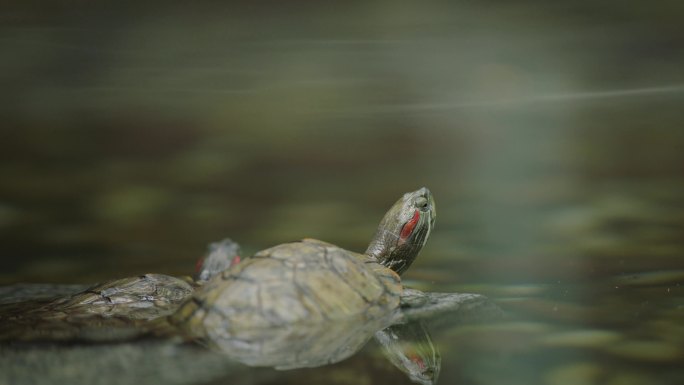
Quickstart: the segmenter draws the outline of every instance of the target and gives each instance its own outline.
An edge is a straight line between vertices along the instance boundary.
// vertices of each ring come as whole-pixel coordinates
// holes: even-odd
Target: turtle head
[[[365,254],[375,258],[381,264],[391,269],[400,275],[409,267],[425,244],[434,225],[436,213],[434,200],[429,190],[424,187],[418,190],[404,194],[389,210],[383,218]]]
[[[204,283],[213,277],[219,274],[240,262],[240,248],[238,244],[230,239],[227,238],[222,241],[211,243],[208,248],[208,252],[206,256],[198,260],[195,267],[195,273],[194,278],[197,283]]]

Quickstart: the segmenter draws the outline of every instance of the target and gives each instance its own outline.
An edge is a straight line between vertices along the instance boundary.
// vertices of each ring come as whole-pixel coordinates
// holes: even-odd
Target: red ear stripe
[[[236,255],[231,261],[229,268],[230,267],[231,267],[239,263],[240,263],[241,259],[242,258],[238,255]]]
[[[421,371],[426,369],[426,365],[423,359],[416,355],[417,356],[409,356],[409,358],[412,362],[416,363]]]
[[[401,231],[400,234],[400,239],[402,240],[406,240],[412,233],[415,227],[419,221],[420,219],[420,214],[418,210],[416,210],[412,218],[403,226]]]

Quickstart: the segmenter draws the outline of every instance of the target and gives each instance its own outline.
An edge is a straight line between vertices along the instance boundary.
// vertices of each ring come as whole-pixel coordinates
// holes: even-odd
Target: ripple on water
[[[554,347],[581,348],[596,348],[608,346],[622,339],[622,336],[618,333],[613,331],[596,329],[588,329],[584,330],[580,330],[564,331],[547,335],[540,340],[540,344],[547,346]]]
[[[499,354],[506,352],[512,353],[523,351],[528,351],[535,347],[529,342],[535,340],[548,333],[552,328],[547,324],[535,322],[500,322],[502,323],[478,324],[460,326],[456,327],[442,335],[440,342],[445,344],[443,354],[452,347],[457,347],[458,352],[479,351],[495,352]]]
[[[606,351],[617,356],[624,358],[638,360],[644,362],[661,362],[665,363],[679,361],[684,357],[684,353],[680,347],[671,343],[665,341],[649,340],[632,340],[620,342],[607,347]]]
[[[604,375],[604,371],[599,364],[590,362],[576,362],[552,368],[545,373],[544,378],[547,385],[566,385],[570,384],[575,385],[586,385],[599,384],[602,376]]]
[[[624,275],[613,278],[613,282],[615,285],[628,286],[646,286],[665,285],[670,284],[674,285],[684,282],[684,269],[678,270],[665,270],[637,273]]]

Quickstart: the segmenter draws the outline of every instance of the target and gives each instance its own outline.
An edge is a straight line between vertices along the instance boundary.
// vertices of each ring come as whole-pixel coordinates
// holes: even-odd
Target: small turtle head
[[[194,278],[197,283],[204,283],[216,275],[228,269],[235,264],[239,263],[240,259],[239,255],[240,251],[239,245],[235,242],[229,239],[221,240],[223,241],[211,243],[208,248],[208,252],[206,256],[198,260],[196,265]]]
[[[366,251],[367,255],[376,258],[378,262],[400,274],[404,272],[411,264],[427,241],[431,231],[434,226],[436,213],[435,203],[431,193],[424,187],[415,191],[404,194],[390,209],[385,215],[380,224],[372,241]]]

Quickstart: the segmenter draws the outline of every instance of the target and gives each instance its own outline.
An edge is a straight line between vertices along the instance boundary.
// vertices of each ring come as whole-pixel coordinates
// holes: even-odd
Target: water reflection
[[[407,296],[402,301],[401,309],[372,320],[350,319],[270,328],[266,330],[259,328],[242,332],[240,338],[208,332],[198,341],[232,360],[252,366],[268,366],[283,370],[325,366],[344,360],[361,350],[372,336],[379,343],[386,358],[413,381],[424,385],[436,383],[441,367],[441,356],[430,335],[427,324],[432,323],[454,327],[465,320],[494,321],[500,319],[501,310],[481,295],[449,293],[426,293],[407,288]],[[56,352],[70,350],[69,346],[60,343],[109,343],[130,344],[144,348],[139,342],[141,338],[170,339],[169,344],[183,333],[168,323],[165,315],[175,311],[179,303],[158,304],[153,297],[158,294],[154,289],[148,293],[141,309],[130,309],[131,302],[124,300],[122,306],[117,307],[117,297],[132,299],[131,289],[147,289],[164,280],[174,278],[158,275],[147,275],[143,280],[131,278],[113,281],[78,292],[49,300],[40,298],[62,291],[74,291],[74,286],[17,285],[0,288],[0,319],[4,326],[0,339],[3,345],[14,342],[42,343],[42,349],[48,346]],[[50,342],[61,345],[45,345]]]
[[[384,354],[392,363],[397,368],[408,375],[411,380],[422,385],[436,384],[441,367],[441,357],[439,352],[433,344],[431,337],[424,323],[420,321],[414,321],[403,324],[397,324],[375,333],[375,337],[383,349]]]
[[[390,325],[397,316],[391,312],[381,317],[369,319],[357,317],[325,322],[312,322],[274,326],[266,329],[258,327],[231,331],[208,326],[201,331],[203,335],[200,341],[236,361],[252,366],[267,366],[282,370],[317,367],[332,364],[346,359],[360,350],[377,331]],[[196,327],[193,332],[198,333]]]

